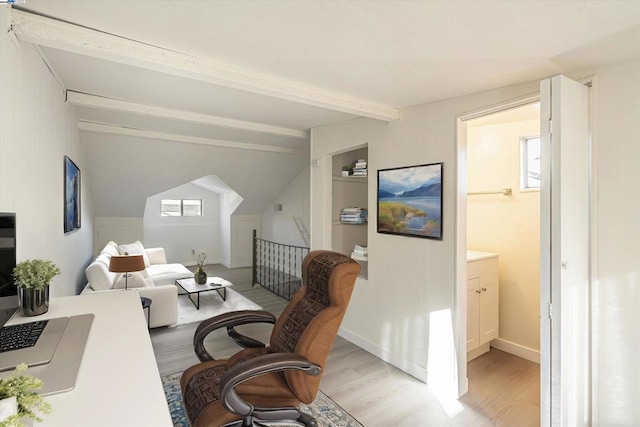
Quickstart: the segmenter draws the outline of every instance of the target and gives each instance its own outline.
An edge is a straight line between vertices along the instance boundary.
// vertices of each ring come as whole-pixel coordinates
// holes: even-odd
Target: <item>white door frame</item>
[[[466,294],[467,234],[467,128],[466,122],[472,119],[519,107],[539,101],[541,96],[537,93],[528,95],[517,99],[467,113],[457,118],[457,167],[456,186],[457,190],[456,201],[456,305],[457,332],[458,364],[457,371],[459,396],[465,394],[468,390],[466,347],[466,326],[467,322],[466,309],[467,305]]]
[[[466,121],[475,118],[516,107],[539,100],[540,94],[527,96],[491,107],[479,110],[460,116],[457,120],[457,165],[456,186],[457,190],[456,201],[456,307],[458,362],[458,388],[460,396],[468,391],[466,353],[466,271],[467,213],[466,138]],[[593,283],[597,276],[596,265],[597,254],[595,250],[597,242],[597,225],[593,213],[597,208],[596,186],[593,177],[597,172],[597,164],[591,159],[590,167],[591,181],[589,211],[591,217],[589,229],[589,245],[591,249],[590,257],[589,283]],[[585,387],[588,394],[585,404],[586,411],[580,411],[586,417],[582,420],[587,423],[595,419],[595,408],[592,404],[597,389],[596,384],[598,378],[594,374],[593,366],[597,355],[592,341],[589,348],[591,360],[590,373]],[[594,124],[594,114],[593,103],[590,98],[591,110],[589,115],[590,137],[590,149],[594,150],[596,143]],[[551,271],[550,259],[541,258],[541,271]],[[596,84],[595,78],[591,77],[580,81],[586,85],[591,86]],[[541,198],[550,196],[550,189],[541,188]],[[550,412],[541,415],[541,423],[549,419]],[[585,325],[587,329],[587,341],[591,338],[590,325]],[[541,401],[541,410],[549,412],[552,408],[546,407]],[[592,316],[593,311],[590,306],[588,315]],[[541,357],[541,373],[544,362]],[[561,401],[559,407],[567,403]],[[541,316],[545,314],[542,306]],[[544,368],[550,370],[550,365]],[[590,284],[590,293],[593,291]]]

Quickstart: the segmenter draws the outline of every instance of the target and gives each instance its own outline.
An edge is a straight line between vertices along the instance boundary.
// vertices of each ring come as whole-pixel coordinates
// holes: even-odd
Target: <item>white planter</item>
[[[18,414],[18,407],[17,398],[14,396],[0,400],[0,422],[2,422],[12,415]]]
[[[4,421],[10,416],[18,414],[18,405],[17,398],[14,396],[0,400],[0,424]],[[20,421],[24,427],[33,427],[33,420],[29,418],[24,417],[20,419]]]
[[[350,176],[349,175],[349,171],[341,171],[341,176],[346,177]]]

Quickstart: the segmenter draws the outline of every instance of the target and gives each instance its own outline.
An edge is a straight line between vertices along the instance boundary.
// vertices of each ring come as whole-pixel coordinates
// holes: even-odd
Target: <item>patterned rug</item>
[[[321,391],[319,391],[315,400],[309,405],[301,404],[300,409],[314,416],[318,422],[319,427],[363,427],[361,423],[354,418]],[[174,425],[174,427],[189,427],[182,403],[179,381],[182,373],[173,373],[175,374],[166,375],[161,378]]]

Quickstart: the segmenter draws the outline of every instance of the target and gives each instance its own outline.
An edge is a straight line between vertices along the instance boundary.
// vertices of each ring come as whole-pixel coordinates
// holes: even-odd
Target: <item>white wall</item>
[[[90,188],[85,167],[85,152],[77,127],[77,118],[73,108],[66,104],[63,87],[57,82],[33,47],[28,44],[14,44],[9,38],[10,8],[0,5],[0,211],[17,213],[17,261],[34,258],[51,259],[63,272],[51,282],[52,297],[78,294],[86,282],[84,269],[92,259],[93,215]],[[69,156],[81,170],[81,228],[65,234],[63,230],[63,197],[64,155]]]
[[[472,195],[467,197],[467,249],[499,253],[499,338],[509,344],[515,344],[532,353],[532,358],[539,360],[540,336],[540,191],[522,191],[520,182],[521,172],[520,137],[540,135],[540,119],[476,126],[470,122],[467,128],[467,192],[497,191],[507,187],[512,188],[512,196],[494,195]]]
[[[321,168],[311,168],[312,200],[312,248],[330,248],[330,212],[325,208],[330,192],[330,172],[326,166],[326,155],[368,142],[370,173],[380,168],[444,161],[443,200],[443,241],[435,241],[376,234],[373,221],[369,227],[369,280],[357,284],[343,329],[353,341],[420,378],[426,379],[429,365],[448,378],[465,377],[463,362],[459,373],[455,371],[453,343],[464,344],[458,335],[448,332],[456,329],[456,293],[455,200],[457,171],[456,134],[456,119],[469,113],[539,93],[538,81],[410,108],[402,112],[402,120],[388,126],[366,119],[313,129],[311,158],[323,161]],[[597,393],[594,408],[602,425],[616,424],[619,419],[626,425],[640,425],[640,410],[635,398],[640,394],[640,367],[632,360],[640,351],[640,283],[640,196],[639,65],[609,70],[597,75],[593,107],[596,119],[593,140],[597,169],[595,177],[598,228],[596,286],[594,294],[594,344],[596,351],[594,380]],[[369,179],[369,201],[375,201],[375,179]]]
[[[597,209],[594,213],[597,221],[597,275],[593,294],[595,315],[593,320],[595,355],[594,359],[595,385],[597,399],[594,406],[597,416],[595,421],[603,426],[640,426],[640,406],[637,401],[640,394],[640,366],[637,361],[640,348],[640,64],[600,72],[594,89],[595,119],[594,155],[597,171],[595,179],[597,199]]]
[[[232,214],[241,203],[243,198],[236,193],[226,193],[220,195],[220,229],[222,244],[222,253],[220,263],[230,268],[233,264],[232,251]]]
[[[187,265],[196,265],[198,253],[206,253],[206,264],[220,263],[222,259],[222,248],[220,210],[220,198],[218,194],[195,185],[188,183],[158,194],[148,197],[145,208],[143,224],[144,236],[144,245],[148,247],[164,247],[168,261],[180,263]],[[202,217],[161,217],[160,206],[162,199],[201,199],[203,202]]]
[[[376,170],[386,168],[443,161],[443,241],[379,234],[375,230],[376,223],[373,217],[368,226],[368,280],[358,280],[349,309],[344,321],[342,334],[373,353],[426,382],[430,366],[433,375],[440,375],[450,382],[442,387],[457,387],[456,347],[457,337],[453,332],[456,321],[455,232],[455,209],[457,149],[456,140],[456,118],[469,112],[513,98],[538,91],[538,83],[532,83],[411,108],[403,111],[401,121],[387,125],[372,120],[362,119],[337,125],[317,128],[312,131],[312,159],[322,159],[322,166],[311,170],[312,192],[312,248],[331,248],[331,234],[330,188],[331,164],[326,158],[331,154],[368,144],[369,184],[369,211],[376,212]]]
[[[143,218],[133,217],[94,217],[94,229],[93,250],[94,258],[98,255],[109,241],[113,241],[118,244],[125,244],[140,241],[144,243],[143,224]]]
[[[262,214],[262,238],[284,244],[299,246],[307,246],[298,230],[294,221],[294,217],[301,218],[308,231],[309,229],[309,208],[305,204],[309,199],[309,180],[310,168],[307,166],[267,208]],[[282,211],[276,211],[274,206],[282,204]]]

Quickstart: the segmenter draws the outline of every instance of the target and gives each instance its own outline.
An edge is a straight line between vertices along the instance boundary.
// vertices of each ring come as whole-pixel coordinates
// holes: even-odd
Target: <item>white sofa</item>
[[[119,290],[123,290],[125,286],[125,279],[123,273],[113,273],[109,271],[110,258],[114,255],[135,254],[142,254],[145,262],[146,269],[141,272],[129,273],[126,286],[133,291],[138,291],[140,295],[151,299],[152,303],[149,310],[150,326],[151,328],[175,324],[177,320],[177,288],[174,281],[179,278],[192,277],[193,273],[180,263],[167,263],[165,252],[163,248],[146,248],[138,241],[134,243],[120,246],[111,240],[103,249],[93,262],[86,268],[85,272],[88,282],[81,294]]]

